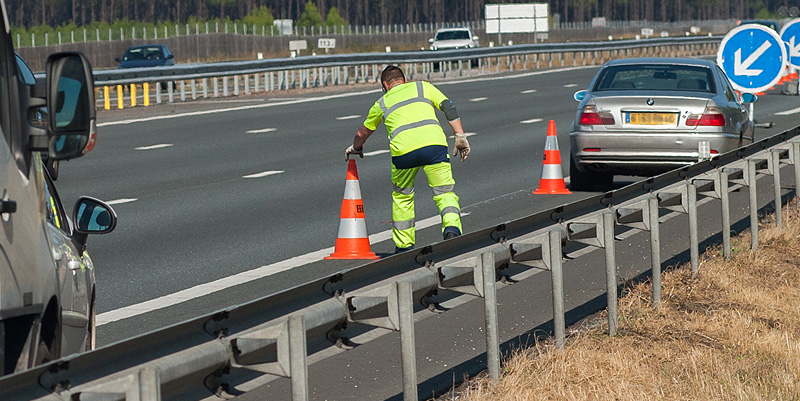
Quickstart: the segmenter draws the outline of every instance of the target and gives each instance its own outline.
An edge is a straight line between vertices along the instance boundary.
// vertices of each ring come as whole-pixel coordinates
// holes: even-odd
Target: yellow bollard
[[[143,85],[144,105],[146,107],[150,105],[149,94],[149,83],[145,82]]]
[[[118,109],[123,109],[124,107],[123,100],[123,89],[122,85],[117,85],[117,95]]]
[[[108,86],[104,86],[103,88],[104,104],[104,109],[106,110],[110,110],[110,91]]]
[[[131,100],[131,107],[135,107],[137,104],[137,89],[136,84],[131,84],[130,86]]]

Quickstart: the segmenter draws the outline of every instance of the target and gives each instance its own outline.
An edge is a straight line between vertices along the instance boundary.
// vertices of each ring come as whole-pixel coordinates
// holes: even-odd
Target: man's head
[[[406,83],[406,80],[403,71],[398,67],[393,65],[389,65],[383,70],[381,74],[381,83],[383,91],[386,92],[394,86],[398,84]]]

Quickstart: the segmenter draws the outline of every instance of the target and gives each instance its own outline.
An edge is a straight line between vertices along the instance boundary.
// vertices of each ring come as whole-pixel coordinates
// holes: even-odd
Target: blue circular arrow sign
[[[784,43],[775,31],[762,25],[752,24],[747,24],[735,28],[728,32],[722,40],[717,56],[717,63],[724,71],[735,88],[743,92],[752,93],[764,91],[772,87],[780,80],[787,61],[787,50]]]
[[[788,54],[787,63],[799,70],[800,68],[800,18],[796,18],[785,24],[781,30],[780,35],[781,39],[787,44],[788,48],[787,50]]]

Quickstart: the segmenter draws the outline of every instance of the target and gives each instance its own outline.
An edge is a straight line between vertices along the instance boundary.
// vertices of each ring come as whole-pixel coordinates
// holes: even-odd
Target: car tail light
[[[605,112],[598,112],[596,107],[590,105],[583,108],[580,118],[580,125],[614,125],[615,121],[611,113]]]
[[[713,106],[708,106],[702,115],[694,114],[689,115],[686,120],[686,126],[725,126],[726,122],[725,117],[720,108]]]
[[[584,152],[599,152],[602,150],[599,148],[583,148]]]

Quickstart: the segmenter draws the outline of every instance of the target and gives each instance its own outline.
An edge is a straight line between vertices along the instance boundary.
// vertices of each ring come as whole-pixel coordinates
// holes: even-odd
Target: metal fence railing
[[[389,64],[402,65],[410,79],[429,79],[527,69],[600,64],[610,59],[641,56],[683,57],[704,56],[716,53],[720,38],[715,36],[700,36],[594,42],[546,43],[450,50],[308,56],[292,58],[217,63],[183,64],[167,67],[118,70],[98,70],[94,72],[98,106],[107,109],[181,101],[253,94],[272,91],[333,85],[347,85],[362,82],[377,82],[382,66]]]
[[[613,336],[617,326],[617,269],[615,243],[614,229],[621,226],[649,232],[654,303],[660,302],[661,253],[659,211],[666,210],[687,214],[691,273],[698,271],[701,239],[698,234],[698,196],[719,200],[722,238],[724,256],[730,257],[730,193],[748,186],[751,248],[758,248],[758,177],[772,177],[777,224],[781,225],[782,190],[781,166],[793,167],[795,194],[800,186],[800,127],[710,159],[618,189],[445,241],[346,270],[335,275],[301,284],[285,291],[88,352],[57,361],[0,379],[0,400],[110,399],[149,400],[184,398],[189,394],[213,394],[222,383],[237,383],[255,375],[270,375],[291,378],[293,400],[308,400],[308,356],[334,347],[347,348],[348,323],[399,331],[401,336],[404,399],[417,400],[414,313],[430,306],[430,294],[441,291],[484,298],[487,369],[492,379],[500,376],[500,358],[497,323],[496,280],[502,269],[545,269],[552,277],[554,338],[558,347],[565,347],[565,311],[562,269],[562,247],[575,244],[604,249],[607,282],[608,330]]]

